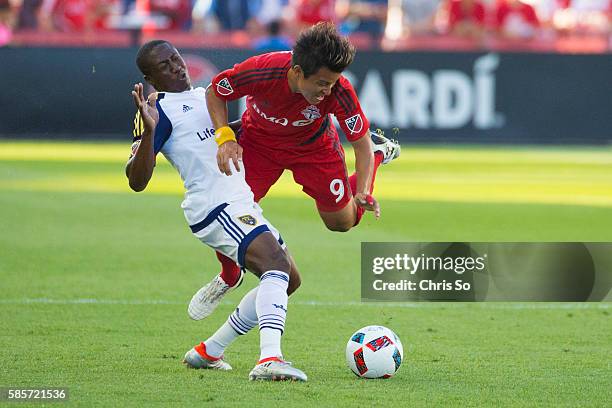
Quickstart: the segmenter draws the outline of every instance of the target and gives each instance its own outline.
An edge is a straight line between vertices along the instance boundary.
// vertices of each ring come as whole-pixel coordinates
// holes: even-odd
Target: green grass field
[[[14,142],[0,142],[0,278],[0,387],[69,387],[71,406],[130,406],[320,406],[609,406],[612,396],[612,310],[607,303],[448,303],[360,304],[359,250],[361,241],[612,241],[612,148],[557,148],[407,147],[399,160],[380,170],[375,193],[382,206],[382,219],[365,218],[357,230],[342,234],[326,231],[312,203],[286,175],[262,203],[267,218],[281,231],[300,268],[304,284],[289,302],[289,315],[283,348],[286,357],[309,374],[308,383],[250,383],[247,377],[258,356],[258,336],[254,332],[237,340],[226,353],[235,370],[225,373],[185,369],[180,363],[184,352],[216,330],[248,288],[257,283],[251,275],[206,321],[192,322],[185,311],[192,293],[219,271],[214,254],[191,236],[179,207],[183,188],[173,169],[161,159],[148,191],[137,194],[129,191],[123,171],[130,144]],[[405,347],[404,364],[391,380],[359,380],[345,367],[344,346],[353,331],[367,324],[385,324],[397,332]]]

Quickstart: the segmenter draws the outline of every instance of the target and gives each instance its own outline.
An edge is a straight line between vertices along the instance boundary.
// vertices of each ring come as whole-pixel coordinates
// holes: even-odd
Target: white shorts
[[[245,267],[245,257],[248,246],[259,234],[270,231],[284,249],[285,245],[277,229],[272,226],[269,221],[264,218],[262,208],[256,202],[245,202],[241,203],[221,204],[208,213],[204,220],[190,226],[193,233],[198,239],[215,250],[227,256],[237,262],[241,267]]]

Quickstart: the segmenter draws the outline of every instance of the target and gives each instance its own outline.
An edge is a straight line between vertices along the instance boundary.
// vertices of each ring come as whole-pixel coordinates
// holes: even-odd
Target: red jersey
[[[516,18],[525,24],[534,28],[538,28],[540,24],[534,7],[529,4],[522,3],[516,8],[511,7],[507,2],[501,1],[497,6],[495,20],[495,24],[496,28],[501,28],[508,24],[511,18]]]
[[[450,5],[449,16],[449,26],[451,29],[461,22],[470,21],[480,26],[484,26],[485,22],[485,7],[481,2],[477,1],[473,2],[472,8],[468,10],[462,3],[461,0],[453,0]]]
[[[212,81],[212,88],[217,96],[224,100],[234,100],[247,95],[247,108],[242,118],[242,124],[244,135],[258,144],[275,149],[287,149],[294,150],[302,146],[307,149],[325,144],[327,136],[337,138],[336,132],[327,132],[333,125],[328,114],[334,114],[349,141],[355,141],[369,132],[369,124],[362,110],[353,87],[345,77],[341,76],[332,89],[331,94],[317,105],[310,104],[301,94],[292,92],[289,86],[287,74],[291,66],[291,52],[273,52],[252,57],[217,75]]]
[[[296,20],[304,24],[313,25],[322,21],[327,21],[334,22],[335,18],[335,0],[300,0],[296,7]]]

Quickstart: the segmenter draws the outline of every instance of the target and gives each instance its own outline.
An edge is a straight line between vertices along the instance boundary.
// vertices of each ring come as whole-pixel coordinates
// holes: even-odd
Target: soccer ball
[[[348,366],[358,377],[371,379],[376,378],[388,378],[394,375],[400,367],[403,356],[403,349],[401,341],[392,330],[382,326],[366,326],[354,333],[349,340],[346,347],[346,357]]]

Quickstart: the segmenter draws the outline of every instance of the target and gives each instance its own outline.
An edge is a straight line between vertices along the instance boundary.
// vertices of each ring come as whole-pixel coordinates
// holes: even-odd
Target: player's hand
[[[357,193],[354,197],[355,202],[358,206],[363,208],[368,211],[373,211],[376,218],[379,218],[381,213],[379,204],[375,198],[372,195],[363,193]]]
[[[229,176],[232,175],[232,171],[230,163],[232,161],[237,171],[241,171],[240,163],[242,160],[242,155],[243,149],[237,142],[233,141],[228,141],[220,145],[218,149],[217,158],[218,166],[221,172]]]
[[[134,89],[132,92],[133,99],[136,106],[140,110],[140,115],[143,121],[145,132],[148,132],[149,134],[153,133],[157,123],[158,119],[158,114],[156,110],[148,104],[144,96],[144,88],[142,83],[138,83],[134,85]]]

